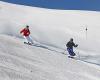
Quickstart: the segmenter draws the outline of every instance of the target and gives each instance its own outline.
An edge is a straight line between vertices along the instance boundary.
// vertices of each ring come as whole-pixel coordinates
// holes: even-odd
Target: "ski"
[[[80,60],[80,58],[72,56],[68,56],[68,58],[78,60]]]
[[[31,45],[32,47],[32,44],[30,43],[24,42],[24,44]]]

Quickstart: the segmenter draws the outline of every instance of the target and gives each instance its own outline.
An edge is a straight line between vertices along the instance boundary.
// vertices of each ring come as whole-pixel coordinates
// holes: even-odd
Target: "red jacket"
[[[20,33],[23,33],[24,36],[29,36],[30,34],[30,30],[25,28],[21,30]]]

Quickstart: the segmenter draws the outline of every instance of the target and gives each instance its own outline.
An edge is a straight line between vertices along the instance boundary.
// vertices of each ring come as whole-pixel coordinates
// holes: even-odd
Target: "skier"
[[[76,55],[73,50],[73,47],[77,47],[78,45],[73,42],[73,38],[71,38],[69,42],[66,44],[67,50],[70,56],[67,56],[71,58],[72,58]]]
[[[34,43],[33,42],[31,38],[30,37],[30,33],[29,26],[27,24],[26,27],[20,31],[20,35],[21,33],[25,39],[25,42],[23,42],[30,45]]]

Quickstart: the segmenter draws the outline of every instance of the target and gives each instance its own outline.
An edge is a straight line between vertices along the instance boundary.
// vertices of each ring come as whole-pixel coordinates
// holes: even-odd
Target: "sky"
[[[72,10],[89,10],[96,11],[100,11],[100,0],[2,0],[0,1],[4,1],[17,4],[25,5],[39,7],[45,8],[56,9]]]

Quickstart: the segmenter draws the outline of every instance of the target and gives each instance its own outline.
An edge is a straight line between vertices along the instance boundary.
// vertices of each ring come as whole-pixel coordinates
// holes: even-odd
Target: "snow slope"
[[[99,26],[100,26],[99,22],[100,18],[100,12],[86,11],[80,11],[60,10],[54,10],[39,8],[33,7],[23,6],[7,3],[0,1],[0,80],[99,80],[100,76],[99,77],[100,71],[99,73],[100,67],[96,65],[100,65],[100,58],[99,60],[100,54],[99,55],[100,49],[100,43],[99,38],[100,40],[99,30]],[[82,60],[73,60],[69,59],[68,60],[67,55],[60,54],[66,49],[65,43],[72,37],[76,40],[74,41],[79,44],[79,47],[74,51],[79,54]],[[33,46],[29,46],[22,43],[22,37],[19,33],[20,29],[27,25],[27,24],[30,26],[31,30],[31,36],[35,43],[39,43],[39,44],[43,45],[39,47]],[[87,38],[86,35],[85,28],[88,27],[88,28]]]
[[[24,44],[20,41],[20,39],[14,37],[2,35],[0,37],[0,80],[99,80],[100,78],[99,73],[100,75],[100,68],[98,66],[92,65],[89,64],[81,61],[69,59],[68,60],[67,56],[63,55],[64,54],[59,54],[55,52],[45,49],[33,46],[29,46]]]

